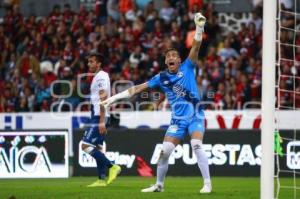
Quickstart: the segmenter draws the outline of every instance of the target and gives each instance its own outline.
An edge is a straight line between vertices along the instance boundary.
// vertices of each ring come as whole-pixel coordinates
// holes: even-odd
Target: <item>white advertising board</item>
[[[68,132],[66,131],[40,131],[4,131],[0,132],[0,178],[67,178],[69,175]]]

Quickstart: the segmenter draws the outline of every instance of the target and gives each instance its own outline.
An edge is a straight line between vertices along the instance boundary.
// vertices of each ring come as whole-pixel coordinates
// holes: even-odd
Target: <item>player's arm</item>
[[[105,107],[101,106],[100,107],[100,117],[99,128],[99,132],[102,134],[106,134],[107,130],[106,132],[105,117]],[[100,90],[99,93],[100,98],[101,102],[105,101],[107,99],[107,95],[108,96],[106,91],[104,90]]]
[[[206,18],[200,13],[196,13],[194,17],[194,21],[196,26],[196,30],[192,45],[189,55],[189,59],[194,63],[196,63],[198,59],[198,55],[199,51],[202,41],[202,34],[204,31],[204,27],[206,20]]]
[[[134,86],[124,91],[113,96],[109,98],[104,101],[101,101],[101,105],[104,106],[108,106],[117,101],[123,99],[130,98],[136,94],[137,94],[147,89],[148,88],[148,84],[147,82],[142,84]]]

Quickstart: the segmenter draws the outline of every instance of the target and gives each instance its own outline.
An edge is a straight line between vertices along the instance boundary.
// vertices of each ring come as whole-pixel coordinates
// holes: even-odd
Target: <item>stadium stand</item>
[[[252,19],[247,23],[243,23],[239,32],[230,32],[224,36],[218,21],[218,14],[211,4],[205,3],[201,0],[195,1],[164,1],[161,9],[156,9],[152,1],[131,1],[121,0],[118,5],[112,0],[96,2],[91,10],[81,5],[79,12],[74,12],[68,3],[62,8],[58,5],[54,6],[52,11],[46,16],[31,16],[26,18],[22,16],[17,5],[7,7],[4,18],[0,24],[0,112],[50,111],[50,105],[63,99],[51,95],[51,91],[60,94],[70,93],[70,95],[62,100],[71,104],[73,110],[78,109],[78,103],[89,100],[79,95],[88,93],[88,85],[91,80],[89,76],[82,78],[78,85],[79,77],[88,72],[85,57],[89,52],[96,51],[101,52],[105,57],[103,69],[109,72],[112,82],[128,80],[136,84],[146,81],[161,70],[164,70],[163,52],[167,47],[174,46],[180,50],[185,58],[191,45],[190,41],[193,34],[193,14],[197,11],[202,11],[208,19],[196,73],[199,89],[205,101],[213,102],[215,107],[209,106],[207,108],[237,109],[249,102],[261,101],[261,72],[262,27],[261,6],[255,7],[252,13]],[[64,84],[55,84],[52,89],[50,84],[57,80],[65,80],[70,81],[72,86],[71,90]],[[286,74],[291,72],[290,63],[282,63]],[[289,103],[290,97],[285,95],[284,103]],[[287,17],[286,23],[294,24],[293,20]],[[288,81],[283,81],[282,86],[288,87]],[[114,9],[120,9],[120,14],[115,12]],[[282,34],[288,40],[291,36]],[[141,96],[135,100],[143,100]],[[80,110],[84,110],[84,106],[80,106]],[[146,106],[145,110],[152,109]]]

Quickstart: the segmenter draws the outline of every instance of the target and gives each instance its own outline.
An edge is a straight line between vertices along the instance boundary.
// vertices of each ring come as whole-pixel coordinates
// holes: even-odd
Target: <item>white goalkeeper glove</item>
[[[104,106],[106,108],[115,102],[121,99],[128,98],[132,97],[131,96],[131,95],[128,90],[126,90],[122,92],[111,97],[110,97],[102,102],[100,102],[100,105]]]
[[[200,13],[196,13],[194,17],[194,22],[196,26],[196,30],[194,38],[197,41],[201,41],[202,39],[202,34],[204,31],[204,27],[206,22],[206,18]]]

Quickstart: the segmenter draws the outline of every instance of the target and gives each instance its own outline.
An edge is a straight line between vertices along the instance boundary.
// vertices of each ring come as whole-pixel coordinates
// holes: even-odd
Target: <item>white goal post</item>
[[[276,24],[277,2],[276,0],[263,0],[263,51],[262,58],[263,62],[262,71],[262,124],[261,135],[262,155],[260,185],[260,199],[274,199],[274,142],[275,120],[275,76],[276,54]]]

